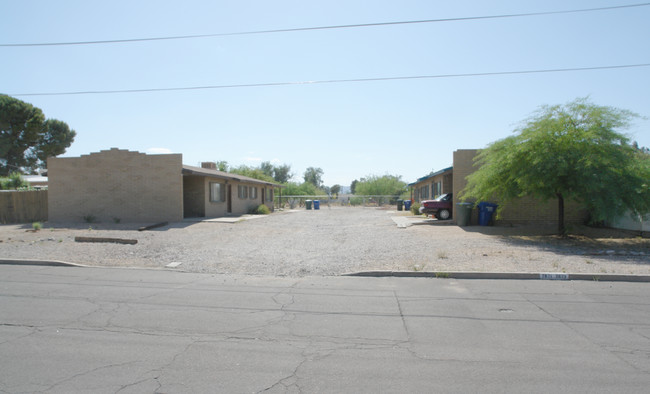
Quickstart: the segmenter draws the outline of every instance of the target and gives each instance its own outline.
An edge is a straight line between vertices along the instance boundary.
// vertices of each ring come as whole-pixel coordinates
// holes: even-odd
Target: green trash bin
[[[402,199],[398,199],[397,202],[397,210],[399,211],[403,211],[403,201]]]
[[[312,208],[312,200],[305,200],[305,205],[307,210],[311,210]]]
[[[462,202],[457,204],[456,212],[457,226],[468,226],[470,222],[472,207],[473,209],[473,203]]]

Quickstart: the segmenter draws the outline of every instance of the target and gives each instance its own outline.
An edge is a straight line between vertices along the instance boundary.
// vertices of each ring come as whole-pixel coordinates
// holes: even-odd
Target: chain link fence
[[[276,195],[274,203],[276,208],[289,209],[305,208],[306,204],[305,201],[309,200],[313,201],[316,200],[320,201],[320,207],[325,206],[329,207],[336,206],[376,207],[395,205],[400,196],[380,195],[364,195],[340,194],[335,196],[327,195],[292,195],[282,196]]]

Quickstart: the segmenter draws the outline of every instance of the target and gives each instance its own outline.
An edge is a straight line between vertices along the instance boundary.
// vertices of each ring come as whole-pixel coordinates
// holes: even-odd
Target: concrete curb
[[[53,266],[76,267],[90,267],[85,265],[55,260],[39,260],[17,259],[0,259],[0,265],[22,265],[45,266]]]
[[[342,274],[341,276],[358,277],[390,277],[456,279],[513,280],[557,280],[621,282],[650,282],[650,275],[603,274],[573,273],[574,274],[562,273],[502,272],[439,271],[435,272],[415,271],[365,271],[359,272]],[[4,259],[0,258],[0,265],[21,265],[44,266],[79,267],[102,268],[135,268],[133,267],[110,267],[92,266],[55,260]],[[175,269],[174,271],[182,272]],[[142,267],[144,269],[150,268]]]
[[[521,280],[570,280],[593,281],[624,282],[650,282],[650,275],[642,275],[612,274],[567,273],[501,272],[455,272],[441,271],[437,272],[409,271],[367,271],[365,272],[360,272],[344,274],[343,276],[372,277],[407,277],[456,279]]]

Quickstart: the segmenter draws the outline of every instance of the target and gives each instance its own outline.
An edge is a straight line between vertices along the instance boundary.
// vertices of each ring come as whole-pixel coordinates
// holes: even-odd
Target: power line
[[[407,76],[380,77],[370,78],[340,79],[326,80],[281,82],[240,84],[224,85],[211,85],[187,87],[175,87],[140,89],[108,90],[82,91],[58,92],[24,93],[20,93],[8,94],[11,96],[52,96],[75,95],[106,94],[142,93],[153,92],[179,91],[198,90],[221,89],[286,86],[320,84],[353,83],[408,80],[427,79],[457,78],[462,77],[480,77],[506,75],[512,75],[569,72],[588,71],[650,67],[650,63],[643,63],[639,64],[618,65],[586,67],[511,71],[472,73]]]
[[[370,23],[293,28],[250,31],[206,34],[173,36],[106,40],[38,43],[26,43],[0,44],[0,47],[22,47],[55,46],[90,45],[139,42],[189,39],[262,34],[295,32],[304,31],[358,28],[397,25],[433,23],[494,19],[525,17],[602,11],[629,8],[650,6],[650,2],[633,4],[615,6],[556,11],[493,15],[435,19],[416,20]]]

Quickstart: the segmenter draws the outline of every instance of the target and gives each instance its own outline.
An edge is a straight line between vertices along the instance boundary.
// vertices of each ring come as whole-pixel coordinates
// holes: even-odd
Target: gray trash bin
[[[312,208],[312,200],[305,200],[305,206],[307,210],[311,210]]]
[[[473,207],[472,203],[463,202],[461,203],[457,203],[456,212],[457,226],[467,226],[470,224],[471,212]]]

